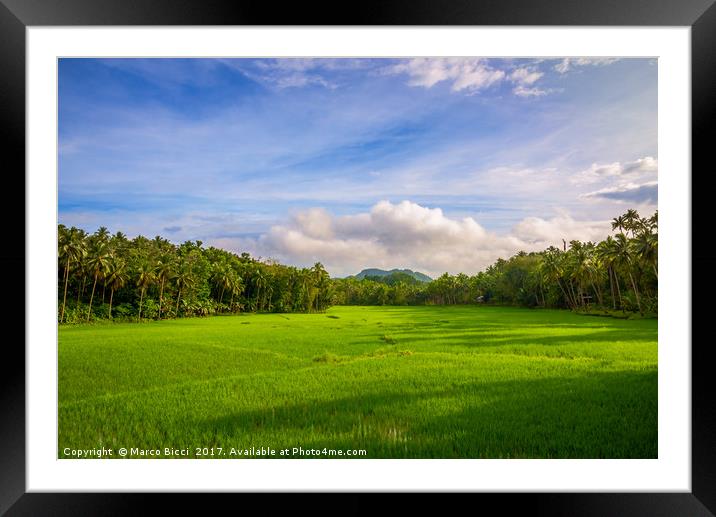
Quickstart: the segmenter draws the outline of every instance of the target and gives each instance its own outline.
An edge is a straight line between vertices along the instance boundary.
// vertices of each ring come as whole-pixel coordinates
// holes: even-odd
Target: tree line
[[[189,241],[176,245],[159,236],[152,240],[140,235],[130,240],[121,231],[113,235],[103,226],[91,234],[75,227],[68,228],[60,223],[58,227],[58,322],[78,322],[102,319],[128,320],[159,319],[248,311],[257,312],[321,312],[330,305],[332,297],[330,276],[319,262],[311,268],[300,268],[255,259],[245,252],[239,255],[213,247],[204,247],[202,241]]]
[[[543,251],[526,253],[522,251],[507,259],[499,259],[485,270],[471,276],[461,273],[454,276],[446,273],[429,283],[388,280],[384,277],[359,280],[352,278],[334,280],[334,303],[349,305],[401,305],[494,303],[535,307],[566,308],[579,311],[598,308],[645,313],[658,313],[658,212],[647,218],[641,217],[635,209],[611,220],[613,235],[598,243],[572,240],[560,249],[552,246]]]
[[[474,275],[446,273],[431,282],[423,283],[408,275],[399,273],[382,277],[331,279],[320,262],[309,268],[299,268],[253,258],[247,253],[237,254],[213,247],[204,247],[202,241],[189,241],[176,245],[158,235],[153,240],[140,235],[130,240],[121,231],[113,235],[103,226],[91,235],[81,229],[58,225],[58,322],[73,323],[103,319],[133,321],[244,312],[322,312],[332,305],[438,305],[488,303],[587,310],[595,307],[656,314],[658,305],[658,213],[643,219],[634,209],[612,220],[613,235],[598,243],[573,240],[561,248],[552,247],[540,252],[520,252],[507,259],[499,259],[485,270]]]

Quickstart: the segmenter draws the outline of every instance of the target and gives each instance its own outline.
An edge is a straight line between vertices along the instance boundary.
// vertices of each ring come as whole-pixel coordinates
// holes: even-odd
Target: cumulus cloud
[[[586,66],[605,66],[613,63],[619,60],[619,58],[593,58],[582,57],[578,58],[565,58],[553,67],[559,74],[563,74],[577,67]]]
[[[309,237],[317,239],[330,239],[334,237],[333,224],[331,216],[327,211],[321,208],[313,208],[308,210],[299,212],[294,216],[297,226],[301,228],[304,234]]]
[[[563,213],[549,220],[535,217],[527,217],[513,228],[512,233],[518,238],[529,243],[537,243],[548,246],[564,238],[567,242],[571,240],[596,241],[602,240],[609,232],[607,227],[603,221],[578,221],[573,219],[567,213]]]
[[[551,245],[561,245],[562,239],[599,240],[610,232],[609,221],[578,221],[563,213],[549,220],[533,217],[523,220],[508,233],[500,234],[486,230],[473,217],[453,218],[448,216],[439,208],[429,208],[406,200],[399,203],[384,201],[375,204],[368,212],[336,217],[325,210],[318,208],[297,212],[287,223],[273,226],[270,231],[256,240],[254,252],[261,255],[300,265],[309,265],[320,260],[334,277],[354,274],[366,267],[399,268],[408,267],[435,276],[447,271],[473,273],[482,270],[500,257],[506,258],[520,250],[530,251],[543,249]]]

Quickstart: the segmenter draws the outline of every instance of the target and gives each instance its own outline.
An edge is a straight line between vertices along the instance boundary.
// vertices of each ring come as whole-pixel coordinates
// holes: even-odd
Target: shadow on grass
[[[364,393],[333,399],[272,406],[260,411],[248,411],[198,422],[202,436],[213,436],[222,443],[250,435],[255,443],[265,442],[279,448],[300,446],[304,448],[366,449],[370,458],[657,458],[657,371],[604,372],[538,380],[485,383],[466,382],[420,389],[409,392],[376,392],[376,386],[369,386]],[[277,444],[277,437],[286,442]]]
[[[636,341],[657,341],[656,331],[642,330],[636,330],[608,329],[595,331],[560,334],[538,335],[528,332],[518,332],[509,330],[504,327],[496,328],[494,332],[482,329],[467,330],[463,327],[453,331],[445,330],[428,332],[417,329],[413,331],[402,330],[394,332],[397,342],[407,344],[416,344],[422,342],[431,342],[437,344],[450,344],[471,347],[534,345],[554,346],[587,342],[591,344]]]

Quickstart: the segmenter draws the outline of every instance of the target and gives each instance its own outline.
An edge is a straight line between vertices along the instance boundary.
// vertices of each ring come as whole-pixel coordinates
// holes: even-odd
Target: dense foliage
[[[255,259],[245,252],[239,255],[213,247],[203,248],[201,241],[188,241],[178,246],[158,236],[152,240],[139,236],[131,240],[120,232],[110,235],[106,228],[99,228],[93,235],[76,228],[58,227],[58,260],[59,322],[90,321],[96,319],[158,319],[244,311],[259,312],[322,312],[331,305],[440,305],[488,302],[513,305],[565,308],[583,310],[599,307],[615,310],[656,313],[658,284],[657,251],[657,213],[645,219],[632,209],[611,222],[615,234],[598,243],[572,241],[561,250],[555,247],[539,252],[520,252],[508,259],[499,259],[485,270],[472,276],[444,274],[431,282],[423,283],[400,271],[381,277],[331,279],[321,263],[303,269]]]
[[[320,312],[327,308],[331,300],[331,282],[328,274],[319,262],[312,268],[299,268],[257,260],[245,253],[239,255],[213,247],[203,247],[201,241],[188,241],[180,245],[175,245],[158,236],[152,240],[139,236],[130,240],[120,232],[111,236],[105,227],[89,235],[80,229],[58,225],[58,240],[59,322],[91,321],[98,318],[121,319],[159,319],[244,311],[293,312]]]
[[[647,218],[641,218],[636,210],[628,210],[625,214],[614,219],[611,224],[615,234],[598,243],[574,241],[565,244],[562,250],[552,247],[540,252],[520,252],[508,259],[499,259],[485,270],[472,276],[444,274],[430,283],[419,283],[398,277],[367,278],[362,280],[351,278],[334,280],[335,303],[341,305],[377,305],[468,304],[486,302],[514,305],[565,308],[585,310],[597,307],[615,310],[656,313],[658,304],[658,212]]]

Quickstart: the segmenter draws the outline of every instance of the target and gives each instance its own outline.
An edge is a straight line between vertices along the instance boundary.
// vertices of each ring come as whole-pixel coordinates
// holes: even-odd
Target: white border
[[[162,491],[317,490],[604,491],[690,491],[691,422],[690,249],[690,28],[481,28],[477,27],[403,28],[98,28],[30,27],[27,33],[27,312],[27,491]],[[659,199],[661,249],[669,252],[660,254],[660,313],[669,317],[659,319],[659,460],[132,460],[57,460],[56,297],[52,295],[56,281],[56,137],[57,133],[56,62],[58,56],[237,56],[445,56],[659,56]]]

